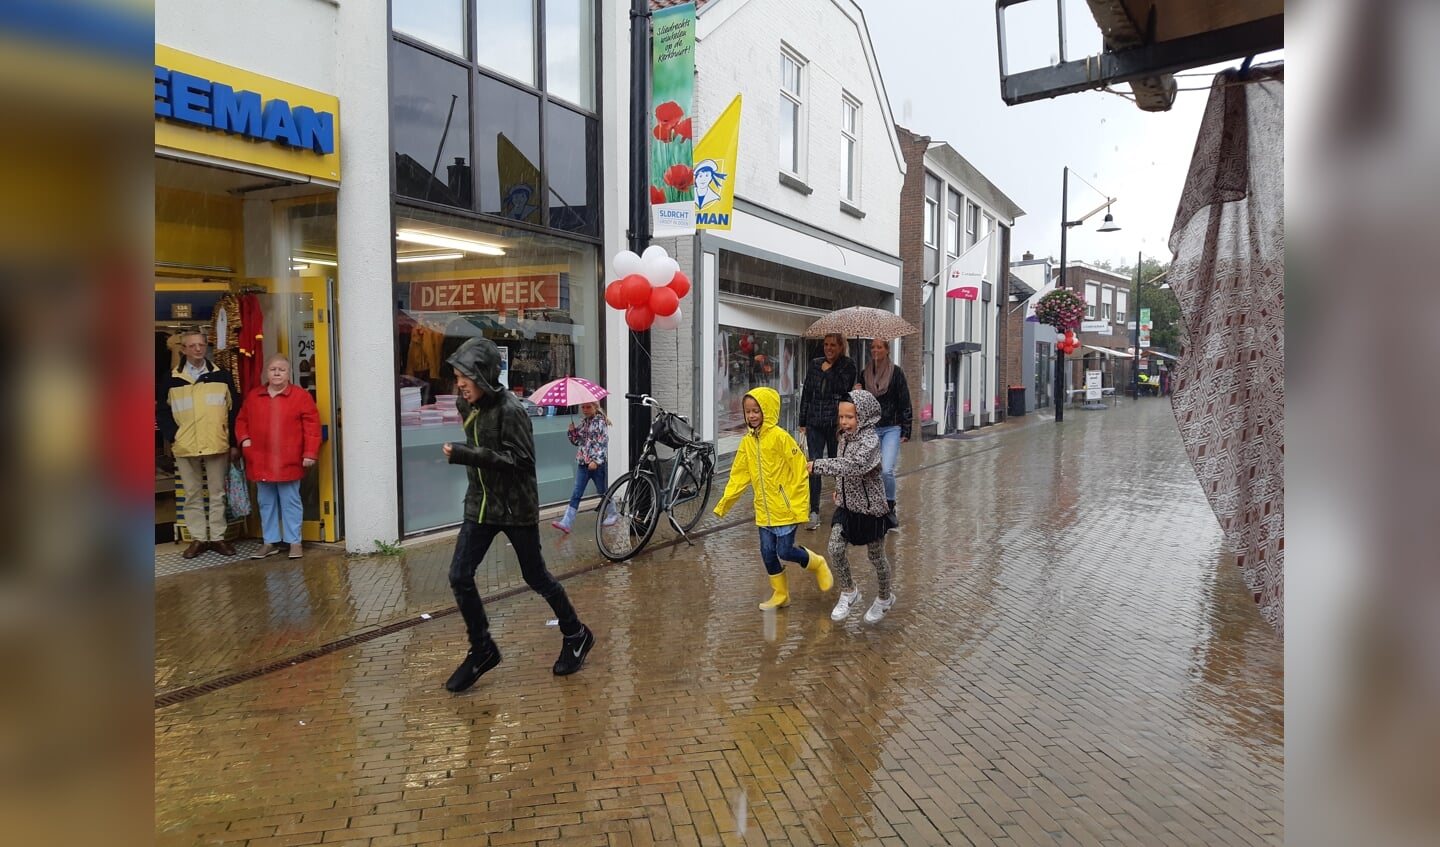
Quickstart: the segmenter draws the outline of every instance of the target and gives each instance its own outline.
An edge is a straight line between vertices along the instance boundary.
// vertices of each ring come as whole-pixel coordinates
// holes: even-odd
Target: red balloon
[[[652,288],[649,303],[649,307],[656,316],[671,316],[679,306],[679,299],[673,290],[667,287]]]
[[[651,309],[643,306],[631,306],[626,313],[626,321],[629,328],[637,332],[644,331],[650,328],[654,320],[654,315]]]
[[[691,290],[691,280],[682,272],[677,271],[672,280],[668,283],[667,287],[674,291],[678,298],[683,298]]]
[[[625,301],[632,307],[639,307],[648,304],[650,297],[651,287],[648,281],[642,274],[632,274],[622,279],[621,283]]]
[[[608,284],[605,291],[604,299],[609,306],[616,309],[624,309],[627,304],[623,291],[622,283],[619,279]]]

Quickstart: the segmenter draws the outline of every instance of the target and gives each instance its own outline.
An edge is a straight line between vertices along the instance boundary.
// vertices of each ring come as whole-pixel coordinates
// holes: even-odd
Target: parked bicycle
[[[665,512],[671,526],[690,544],[688,533],[697,525],[704,513],[711,491],[716,459],[715,445],[696,438],[692,426],[685,417],[666,410],[649,395],[626,393],[626,399],[657,411],[634,470],[621,476],[610,485],[602,499],[596,524],[596,540],[600,552],[613,562],[625,561],[637,555],[650,540],[659,524],[660,512]],[[657,453],[657,443],[675,451],[672,457],[663,460]]]

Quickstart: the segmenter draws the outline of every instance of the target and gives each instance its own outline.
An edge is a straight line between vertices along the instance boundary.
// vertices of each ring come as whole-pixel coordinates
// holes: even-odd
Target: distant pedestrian
[[[266,383],[251,390],[246,396],[236,421],[235,434],[244,455],[247,478],[255,482],[264,544],[252,559],[262,559],[279,553],[282,542],[288,546],[288,559],[300,559],[303,555],[301,532],[303,513],[300,485],[305,472],[317,463],[321,439],[318,409],[309,392],[291,383],[291,365],[284,355],[271,355],[265,366]]]
[[[597,494],[603,495],[607,489],[608,436],[610,421],[596,402],[580,404],[582,420],[578,427],[573,422],[568,426],[567,435],[571,443],[577,446],[576,460],[577,464],[575,486],[565,514],[560,520],[552,522],[552,526],[568,535],[579,508],[580,502],[589,483],[593,480]],[[606,525],[611,525],[616,521],[614,517],[606,519]]]
[[[444,444],[443,451],[450,463],[465,465],[469,481],[464,503],[464,516],[448,577],[467,630],[470,650],[445,685],[452,693],[466,690],[501,661],[475,581],[476,570],[496,536],[503,532],[514,547],[525,583],[544,598],[556,615],[563,639],[561,652],[552,670],[557,676],[578,672],[595,641],[592,631],[580,621],[564,589],[548,571],[543,558],[538,526],[539,514],[534,442],[530,417],[517,398],[498,381],[502,361],[497,346],[487,338],[471,338],[446,360],[454,368],[466,442]]]
[[[806,460],[794,438],[778,424],[781,398],[773,388],[761,387],[750,390],[743,398],[742,406],[747,428],[737,451],[725,490],[713,513],[722,518],[747,487],[752,489],[762,557],[772,590],[772,596],[758,605],[762,610],[788,606],[790,597],[782,559],[814,571],[819,589],[828,592],[834,583],[824,556],[794,544],[796,529],[805,520]]]
[[[836,408],[841,398],[858,383],[858,375],[854,361],[843,353],[847,344],[843,335],[834,332],[823,337],[824,356],[812,360],[804,380],[799,413],[801,435],[807,440],[807,456],[813,460],[827,455],[834,458],[837,454]],[[814,530],[820,527],[819,504],[821,481],[817,475],[809,478],[809,529]]]
[[[862,372],[862,387],[876,398],[880,406],[880,418],[875,430],[880,442],[882,478],[892,527],[899,526],[896,511],[896,481],[895,472],[901,444],[909,441],[912,433],[913,413],[908,384],[904,371],[892,360],[890,340],[876,339],[871,342],[871,361]]]
[[[171,374],[157,412],[157,421],[168,450],[175,460],[185,490],[184,519],[192,541],[181,556],[191,560],[207,550],[213,550],[228,558],[237,555],[236,548],[226,539],[225,488],[229,462],[241,456],[233,434],[240,403],[230,374],[207,360],[208,343],[204,332],[193,330],[181,334],[182,361]],[[199,493],[209,488],[209,512],[207,520],[205,499]]]
[[[867,623],[879,622],[896,601],[890,587],[890,570],[884,547],[888,523],[881,468],[879,440],[875,431],[880,415],[880,404],[868,391],[856,390],[838,405],[837,415],[840,428],[838,458],[813,460],[809,465],[812,473],[836,477],[836,509],[832,521],[828,553],[839,579],[842,591],[831,615],[832,621],[843,621],[862,598],[852,577],[847,558],[847,546],[866,546],[870,564],[875,568],[878,587],[876,599],[863,617]]]

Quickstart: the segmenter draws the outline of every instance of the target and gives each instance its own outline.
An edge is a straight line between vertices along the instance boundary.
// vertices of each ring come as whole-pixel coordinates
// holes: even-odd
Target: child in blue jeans
[[[747,431],[737,451],[725,491],[713,512],[722,518],[746,488],[752,488],[762,556],[772,589],[772,597],[758,605],[763,610],[788,606],[790,599],[782,558],[814,571],[820,591],[829,591],[834,582],[825,560],[821,555],[794,544],[795,530],[808,519],[809,487],[806,458],[792,436],[779,426],[780,396],[774,389],[762,387],[750,390],[744,397],[743,408]]]
[[[580,407],[583,417],[579,427],[572,422],[567,431],[570,442],[578,447],[576,457],[577,464],[576,482],[567,510],[561,519],[551,523],[553,527],[569,535],[581,500],[589,482],[593,479],[597,494],[603,495],[607,488],[608,431],[610,422],[601,410],[598,403],[583,403]],[[615,519],[613,515],[605,519],[606,526],[613,524]]]

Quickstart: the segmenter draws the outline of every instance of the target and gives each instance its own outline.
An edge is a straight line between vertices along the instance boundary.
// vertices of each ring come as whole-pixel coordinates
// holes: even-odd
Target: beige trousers
[[[185,493],[184,519],[192,539],[196,541],[221,541],[225,539],[227,524],[225,513],[225,482],[229,464],[228,451],[215,454],[190,457],[175,456]],[[207,521],[206,501],[203,494],[208,481],[209,489],[209,512]]]

